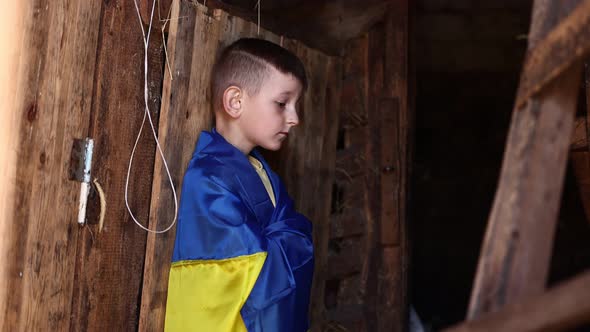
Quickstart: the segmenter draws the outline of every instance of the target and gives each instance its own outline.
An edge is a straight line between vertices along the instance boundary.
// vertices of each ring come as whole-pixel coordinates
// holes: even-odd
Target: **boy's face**
[[[259,146],[269,150],[277,150],[281,147],[282,143],[287,137],[291,128],[299,123],[299,120],[296,108],[302,89],[301,83],[291,74],[284,74],[274,68],[270,68],[271,72],[262,84],[259,91],[256,95],[251,96],[246,93],[242,101],[243,112],[240,120],[243,136],[247,144],[253,147]]]

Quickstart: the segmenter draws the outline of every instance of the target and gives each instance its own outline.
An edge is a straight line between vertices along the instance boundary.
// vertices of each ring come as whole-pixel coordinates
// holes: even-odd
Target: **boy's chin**
[[[282,142],[278,142],[278,143],[269,144],[261,145],[262,148],[266,150],[272,151],[276,151],[280,150],[281,146],[282,146]]]

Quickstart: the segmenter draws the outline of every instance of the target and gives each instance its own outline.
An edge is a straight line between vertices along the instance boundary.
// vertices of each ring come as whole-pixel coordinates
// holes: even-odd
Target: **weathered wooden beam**
[[[407,324],[408,309],[407,302],[407,282],[408,246],[406,228],[407,217],[408,171],[409,164],[408,155],[410,140],[409,135],[412,115],[409,109],[408,76],[409,1],[393,1],[379,30],[371,31],[369,50],[371,112],[369,119],[370,132],[375,136],[372,141],[376,163],[371,171],[376,174],[378,181],[378,220],[375,233],[377,266],[375,309],[375,320],[368,330],[381,331],[405,331]]]
[[[168,164],[177,193],[180,193],[182,177],[194,148],[194,141],[200,131],[209,128],[211,118],[205,92],[209,79],[208,71],[204,71],[198,76],[193,74],[192,67],[210,68],[214,61],[208,54],[215,51],[220,33],[219,24],[206,24],[207,20],[202,13],[202,6],[195,7],[189,1],[174,1],[172,5],[171,16],[184,18],[171,22],[168,36],[167,47],[173,79],[167,68],[164,76],[158,135],[167,159],[175,161]],[[173,231],[157,235],[149,234],[147,239],[138,331],[163,331],[167,293],[168,276],[175,236]],[[163,230],[174,217],[174,202],[170,185],[161,159],[157,158],[155,163],[151,199],[149,228]],[[195,32],[197,26],[203,27],[204,33]],[[200,45],[199,52],[194,52],[194,44]]]
[[[586,323],[590,323],[590,302],[587,295],[590,294],[590,272],[586,272],[555,287],[540,295],[525,299],[506,306],[496,312],[483,315],[477,319],[465,322],[447,329],[442,332],[501,332],[508,331],[529,332],[540,331],[549,332],[568,331]]]
[[[300,40],[311,47],[321,50],[329,54],[338,54],[347,41],[361,35],[369,30],[374,24],[383,19],[384,15],[391,4],[392,0],[372,0],[359,2],[354,0],[324,1],[307,0],[299,2],[293,7],[274,8],[265,11],[264,2],[262,2],[260,23],[262,27],[280,35]],[[246,9],[234,5],[230,5],[220,0],[208,0],[207,7],[221,9],[232,15],[237,16],[252,22],[258,22],[257,10],[253,8]]]
[[[315,215],[314,228],[315,267],[311,298],[310,310],[312,326],[317,327],[321,325],[324,317],[325,303],[325,286],[327,278],[329,242],[332,225],[330,221],[332,202],[332,188],[335,174],[336,154],[341,104],[340,96],[342,69],[341,61],[330,57],[328,66],[324,69],[326,77],[322,79],[318,75],[318,89],[324,90],[324,102],[325,108],[320,115],[316,113],[317,109],[308,109],[307,116],[316,116],[309,121],[318,121],[322,116],[324,126],[321,134],[316,135],[315,142],[319,138],[323,141],[319,165],[320,166],[308,173],[319,179],[315,195],[309,195],[310,203],[317,205],[317,211]],[[283,177],[289,173],[289,166],[279,170]],[[310,140],[308,144],[313,144],[307,147],[308,151],[314,148],[314,141]],[[315,136],[311,132],[306,131],[305,135]],[[307,152],[299,151],[304,154]]]
[[[160,33],[163,27],[165,27],[165,31],[167,31],[170,24],[170,20],[179,19],[175,17],[174,18],[170,15],[171,11],[172,0],[139,0],[138,3],[143,24],[144,24],[146,28],[150,25],[150,18],[152,23],[152,29]],[[153,18],[151,20],[151,11],[153,6],[154,2],[156,2],[154,10]],[[147,28],[146,31],[147,34]]]
[[[530,99],[525,109],[514,111],[500,181],[493,207],[488,223],[488,227],[480,258],[469,310],[469,318],[476,317],[484,312],[496,310],[502,306],[524,297],[541,293],[545,287],[556,221],[562,189],[570,137],[576,105],[576,94],[579,81],[579,66],[562,76],[536,97]]]
[[[563,18],[555,28],[550,31],[543,31],[544,37],[533,40],[530,45],[535,46],[527,52],[519,86],[516,103],[516,108],[521,108],[530,98],[571,67],[582,61],[590,52],[590,0],[575,1],[569,0],[560,5],[564,7],[575,7],[568,16]],[[531,29],[532,33],[535,28],[541,29],[545,28],[547,23],[533,22]],[[547,15],[547,21],[553,21],[556,13],[538,12],[538,15]]]
[[[534,96],[528,96],[524,108],[520,110],[517,105],[514,110],[498,188],[490,216],[472,293],[468,316],[471,319],[523,298],[540,294],[545,288],[556,221],[562,189],[568,151],[576,106],[580,69],[580,63],[577,62]],[[557,22],[568,14],[561,11],[562,2],[546,0],[535,1],[530,39],[529,52],[533,49],[536,42],[543,39],[553,26],[544,21]],[[527,75],[529,68],[522,75]]]

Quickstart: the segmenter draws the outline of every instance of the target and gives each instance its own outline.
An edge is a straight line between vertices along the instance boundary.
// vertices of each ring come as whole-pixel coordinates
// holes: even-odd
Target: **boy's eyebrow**
[[[285,91],[284,91],[280,93],[279,92],[279,96],[292,96],[297,94],[297,92],[293,90],[287,90]]]

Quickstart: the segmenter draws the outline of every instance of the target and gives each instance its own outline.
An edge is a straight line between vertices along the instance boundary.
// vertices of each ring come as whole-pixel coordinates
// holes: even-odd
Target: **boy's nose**
[[[290,114],[287,120],[287,123],[291,126],[295,126],[299,124],[299,120],[298,115],[296,111],[292,111],[294,112],[289,112]]]

